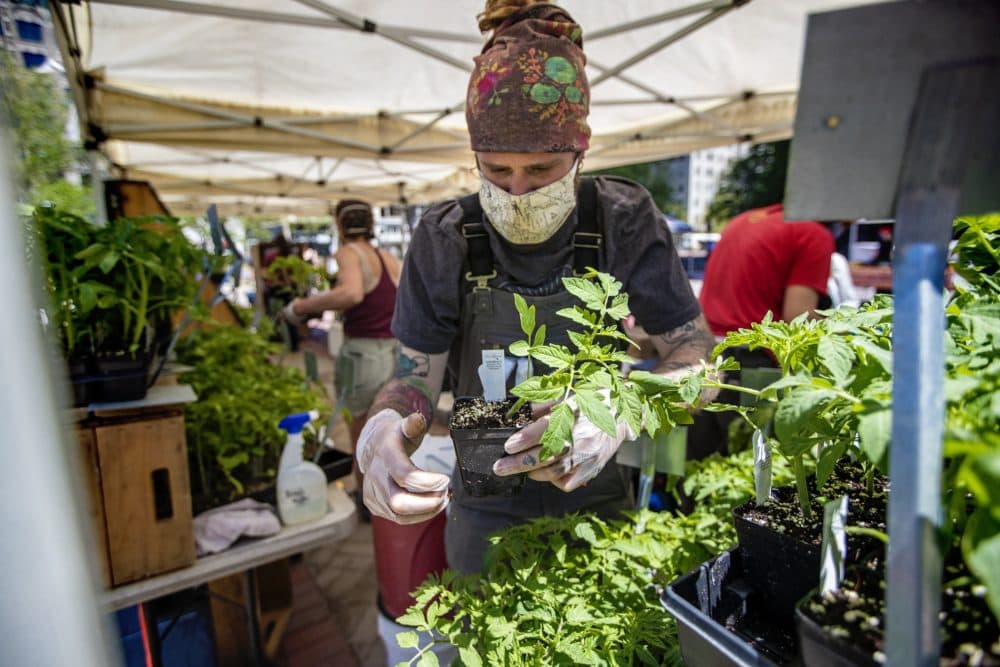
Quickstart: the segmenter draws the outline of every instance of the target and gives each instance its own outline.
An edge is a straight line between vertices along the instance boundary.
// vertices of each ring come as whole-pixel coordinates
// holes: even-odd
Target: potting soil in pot
[[[877,665],[886,663],[884,648],[885,614],[885,584],[884,555],[880,552],[848,567],[844,583],[840,590],[822,595],[817,592],[802,601],[795,612],[804,661],[807,667],[846,665]],[[986,667],[1000,667],[1000,627],[987,605],[984,586],[967,583],[968,572],[956,551],[945,568],[944,579],[955,582],[966,579],[965,583],[948,586],[941,592],[941,665],[948,667],[971,665]]]
[[[888,481],[879,475],[874,478],[871,492],[867,490],[860,465],[845,463],[837,468],[824,485],[817,490],[814,477],[809,480],[812,518],[809,522],[803,518],[794,486],[775,489],[768,504],[760,506],[751,501],[734,509],[733,513],[744,570],[748,580],[753,583],[764,607],[783,622],[791,622],[795,603],[818,584],[822,535],[823,502],[844,495],[848,496],[848,525],[886,531],[885,516],[888,495]],[[874,538],[852,536],[848,557],[871,550],[876,544]]]
[[[525,403],[517,413],[511,415],[507,414],[515,403],[514,399],[496,402],[488,402],[479,397],[456,399],[449,425],[456,454],[457,464],[465,491],[475,497],[497,495],[508,496],[518,494],[523,485],[526,475],[497,476],[493,472],[493,464],[505,455],[504,444],[511,435],[531,421],[531,406]]]

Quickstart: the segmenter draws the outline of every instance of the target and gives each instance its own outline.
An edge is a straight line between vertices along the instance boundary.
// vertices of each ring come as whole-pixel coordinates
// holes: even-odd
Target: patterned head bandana
[[[584,69],[586,61],[582,48],[582,31],[569,15],[559,7],[543,3],[530,6],[512,15],[495,29],[491,38],[477,57],[467,91],[466,114],[472,150],[479,152],[583,152],[589,147],[590,129],[586,121],[589,108],[589,87]]]

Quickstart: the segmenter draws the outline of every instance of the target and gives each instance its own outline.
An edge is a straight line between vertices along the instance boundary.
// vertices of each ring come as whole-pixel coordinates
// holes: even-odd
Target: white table
[[[354,503],[343,490],[331,484],[327,491],[330,510],[324,517],[311,522],[285,527],[277,534],[264,538],[242,540],[223,552],[199,558],[191,566],[105,591],[99,598],[103,612],[108,613],[138,603],[147,601],[240,572],[244,580],[244,601],[251,644],[251,654],[257,656],[258,664],[263,664],[262,653],[259,643],[259,626],[255,607],[255,584],[251,570],[255,567],[343,539],[350,535],[357,524],[357,515]],[[151,637],[153,653],[158,654],[158,638]],[[147,618],[148,627],[156,628],[155,619]]]

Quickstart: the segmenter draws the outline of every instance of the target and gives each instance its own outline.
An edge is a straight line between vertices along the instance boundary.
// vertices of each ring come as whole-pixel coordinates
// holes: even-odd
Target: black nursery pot
[[[449,426],[464,491],[472,497],[499,496],[512,496],[519,493],[524,484],[526,474],[499,476],[493,473],[493,464],[505,455],[504,444],[508,438],[531,420],[530,406],[526,404],[510,419],[505,416],[515,402],[513,398],[501,402],[489,403],[478,397],[463,397],[455,400]]]
[[[878,663],[871,656],[859,650],[853,644],[833,635],[822,627],[802,610],[802,605],[813,599],[815,595],[808,595],[795,610],[795,621],[802,660],[806,667],[877,667]]]
[[[97,399],[99,381],[94,375],[93,360],[89,357],[70,357],[67,361],[67,369],[72,391],[72,407],[79,407],[85,406]]]
[[[146,396],[148,384],[148,373],[151,359],[148,353],[144,352],[134,355],[124,355],[104,357],[96,357],[96,375],[99,380],[97,391],[98,395],[90,397],[92,401],[96,400],[102,402],[118,402],[136,400],[140,400]]]
[[[759,594],[761,604],[780,622],[791,624],[796,603],[817,585],[821,562],[821,544],[807,543],[749,519],[744,515],[756,507],[754,500],[733,509],[734,522],[738,538],[738,547],[744,572],[747,578],[753,582]]]

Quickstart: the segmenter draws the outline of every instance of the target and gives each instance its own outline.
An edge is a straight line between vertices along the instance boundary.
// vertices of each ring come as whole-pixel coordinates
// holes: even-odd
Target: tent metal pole
[[[697,13],[731,7],[737,3],[733,0],[710,0],[691,6],[670,11],[602,29],[585,33],[584,37],[590,42],[639,28],[647,27],[652,25]]]
[[[146,9],[152,9],[199,15],[224,17],[269,23],[277,23],[346,30],[354,30],[354,26],[348,25],[338,19],[325,19],[317,17],[239,8],[188,2],[177,0],[89,0],[91,4],[98,4]],[[379,28],[382,32],[402,35],[468,43],[481,43],[480,39],[470,35],[433,30],[413,29],[386,25]]]
[[[159,10],[190,14],[232,18],[269,23],[278,23],[314,27],[348,30],[352,28],[339,20],[264,11],[243,9],[218,5],[211,5],[173,0],[89,0],[91,4],[97,4]]]
[[[322,180],[329,183],[331,177],[344,162],[344,158],[338,158],[330,168],[327,173],[323,175]]]
[[[691,115],[704,121],[723,131],[727,131],[737,134],[736,129],[699,111],[677,98],[667,96],[651,87],[619,71],[616,76],[619,80],[653,96],[662,103],[677,106]],[[601,72],[610,69],[588,58],[588,65]]]
[[[714,10],[664,38],[615,66],[605,71],[594,80],[590,82],[591,89],[608,79],[617,75],[624,70],[641,61],[653,54],[674,43],[691,33],[723,16],[734,9],[736,5],[730,3],[730,6]]]
[[[419,52],[440,61],[454,66],[467,73],[471,71],[471,61],[462,60],[440,51],[423,45],[413,41],[404,35],[400,35],[396,29],[387,31],[368,19],[361,18],[339,9],[319,0],[295,0],[299,3],[305,5],[334,17],[364,32],[373,32],[401,45]]]
[[[276,121],[225,110],[194,102],[168,98],[132,90],[99,81],[94,84],[102,90],[149,101],[157,102],[162,104],[219,118],[242,122],[250,127],[257,126],[314,139],[327,143],[355,148],[375,154],[379,154],[379,148],[358,142],[337,138],[321,132],[295,127]]]
[[[394,152],[402,145],[430,129],[440,121],[458,111],[464,109],[464,105],[460,103],[454,107],[447,108],[440,112],[435,118],[414,130],[410,133],[406,135],[394,144],[388,147],[390,152]]]
[[[108,125],[102,128],[110,137],[122,138],[134,134],[181,132],[192,130],[202,130],[233,129],[243,127],[247,124],[243,121],[227,120],[207,121],[192,123],[137,124]]]

